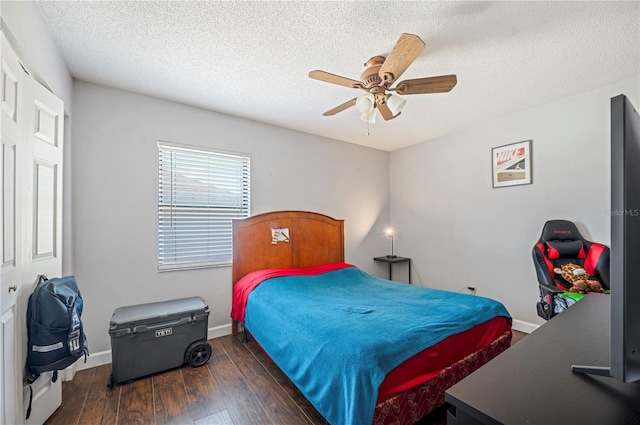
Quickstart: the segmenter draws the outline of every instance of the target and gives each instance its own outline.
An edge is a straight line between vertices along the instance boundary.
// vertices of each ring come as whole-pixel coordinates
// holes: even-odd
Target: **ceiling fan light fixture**
[[[457,83],[457,78],[455,74],[410,79],[398,81],[401,76],[418,57],[425,48],[425,44],[418,35],[403,33],[387,56],[374,56],[365,63],[365,69],[360,76],[360,81],[316,69],[308,74],[310,78],[353,89],[364,90],[365,94],[345,102],[322,114],[328,117],[354,106],[361,114],[360,119],[370,123],[374,122],[376,110],[379,110],[381,117],[386,121],[391,120],[399,116],[406,102],[403,98],[389,92],[404,95],[443,93],[449,92]]]
[[[406,103],[406,99],[404,99],[396,95],[389,95],[387,99],[386,100],[387,105],[394,116],[398,115],[399,114]]]
[[[360,117],[361,120],[371,124],[374,124],[376,121],[376,109],[372,109],[371,111],[362,113]]]
[[[375,103],[375,99],[374,95],[370,93],[367,93],[360,97],[356,101],[356,108],[364,115],[369,114],[374,111]]]

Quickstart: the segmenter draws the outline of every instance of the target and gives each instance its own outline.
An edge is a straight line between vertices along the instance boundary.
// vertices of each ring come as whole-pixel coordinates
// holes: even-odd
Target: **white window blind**
[[[207,267],[230,264],[232,259],[232,219],[248,217],[250,204],[250,157],[245,154],[216,151],[162,142],[158,142],[158,266],[160,270],[170,270]]]

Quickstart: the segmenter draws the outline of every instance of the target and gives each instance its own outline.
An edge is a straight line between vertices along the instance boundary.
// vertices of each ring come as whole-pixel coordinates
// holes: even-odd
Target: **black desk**
[[[589,294],[581,301],[543,325],[494,359],[446,391],[445,399],[455,407],[456,418],[449,417],[449,424],[564,424],[617,424],[638,423],[640,419],[640,383],[624,384],[611,378],[580,374],[571,371],[571,364],[595,366],[609,366],[610,348],[610,296],[598,294]]]
[[[389,280],[393,280],[392,277],[392,270],[393,264],[397,263],[408,262],[408,283],[411,284],[411,258],[395,256],[395,257],[384,256],[382,257],[374,257],[374,261],[389,263]]]

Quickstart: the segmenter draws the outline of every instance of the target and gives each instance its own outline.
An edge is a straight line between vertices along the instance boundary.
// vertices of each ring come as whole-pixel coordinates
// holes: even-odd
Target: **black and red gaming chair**
[[[537,305],[537,311],[539,316],[547,320],[555,315],[557,296],[570,288],[570,284],[559,275],[554,272],[554,268],[570,263],[578,264],[586,270],[589,275],[598,280],[605,290],[610,289],[609,280],[610,275],[609,270],[610,253],[607,246],[589,241],[582,236],[573,222],[566,220],[550,220],[545,223],[540,238],[533,248],[532,253],[540,290],[540,300]]]

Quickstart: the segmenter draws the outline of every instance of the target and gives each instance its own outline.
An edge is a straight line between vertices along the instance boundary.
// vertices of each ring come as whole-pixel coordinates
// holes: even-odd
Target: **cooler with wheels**
[[[207,341],[207,332],[209,309],[200,296],[180,299],[121,307],[115,310],[110,321],[109,332],[111,340],[112,362],[112,373],[109,384],[110,388],[115,383],[122,383],[144,376],[181,366],[186,363],[193,367],[201,366],[207,363],[211,355],[211,347]]]

